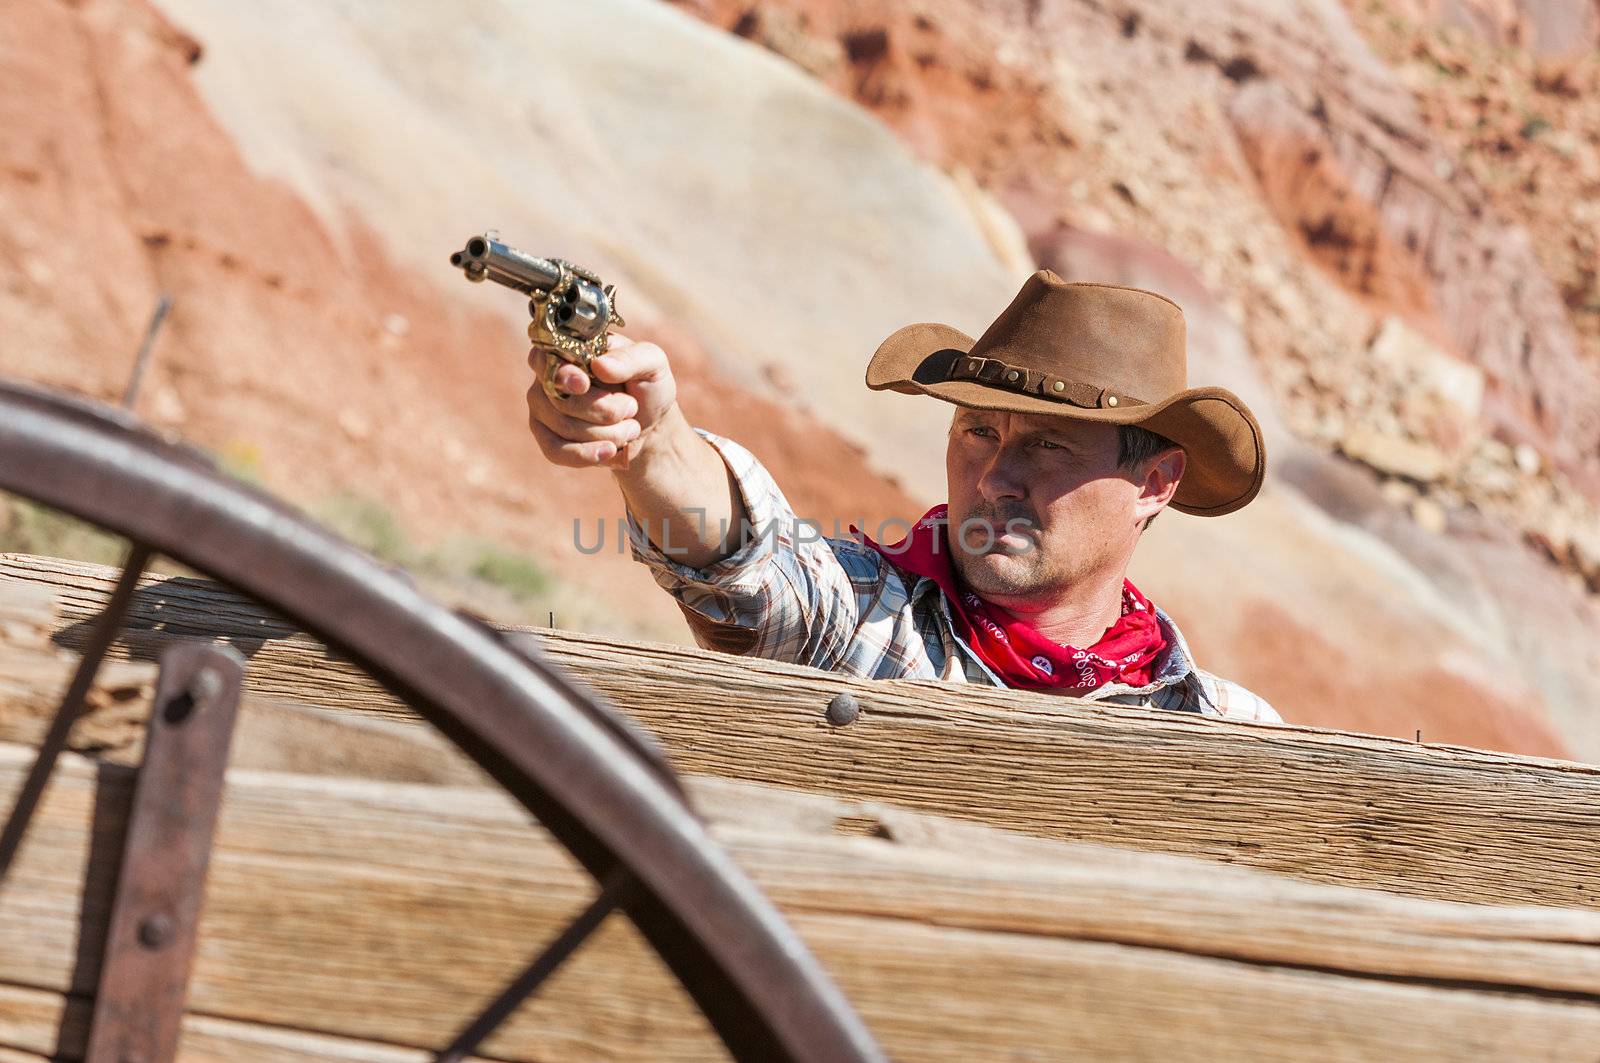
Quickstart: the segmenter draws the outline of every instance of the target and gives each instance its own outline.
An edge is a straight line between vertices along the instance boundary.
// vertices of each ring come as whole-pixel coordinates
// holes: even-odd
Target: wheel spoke
[[[620,905],[634,885],[632,877],[620,869],[608,876],[598,897],[532,961],[478,1017],[468,1024],[450,1045],[436,1057],[436,1063],[460,1063],[469,1055],[554,973],[564,961],[588,939],[610,913]]]
[[[245,667],[244,657],[231,647],[196,642],[176,643],[163,651],[142,758],[130,803],[110,914],[104,933],[85,1063],[170,1063],[176,1056],[211,852]],[[78,948],[93,947],[87,923]]]
[[[154,553],[147,547],[137,542],[130,547],[123,570],[105,607],[96,619],[74,674],[18,794],[0,837],[0,884],[4,883],[34,813],[43,795],[55,763],[67,742],[72,726],[79,717],[104,657],[120,630],[141,577]]]

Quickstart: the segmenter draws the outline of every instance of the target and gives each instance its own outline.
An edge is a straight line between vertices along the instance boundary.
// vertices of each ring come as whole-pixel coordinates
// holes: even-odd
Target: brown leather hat
[[[1223,387],[1186,388],[1186,327],[1181,309],[1167,298],[1141,289],[1101,284],[1066,283],[1050,271],[1035,272],[1017,296],[976,342],[954,327],[926,322],[899,328],[880,345],[867,368],[866,383],[872,389],[927,394],[961,406],[1140,426],[1182,445],[1189,463],[1171,505],[1199,516],[1218,516],[1241,508],[1255,497],[1264,478],[1265,452],[1261,429],[1244,402]]]

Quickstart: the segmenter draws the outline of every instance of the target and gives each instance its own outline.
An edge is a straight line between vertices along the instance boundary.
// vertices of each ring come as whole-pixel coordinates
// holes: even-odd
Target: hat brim
[[[977,381],[946,379],[953,361],[969,353],[976,341],[959,330],[943,324],[919,323],[898,329],[879,346],[867,368],[866,383],[870,389],[928,395],[956,405],[972,408],[1066,417],[1082,421],[1138,425],[1172,440],[1184,449],[1189,463],[1171,504],[1177,510],[1197,516],[1220,516],[1242,508],[1259,493],[1265,473],[1265,449],[1260,426],[1243,401],[1221,386],[1186,389],[1159,402],[1107,408],[1086,408],[988,385]]]

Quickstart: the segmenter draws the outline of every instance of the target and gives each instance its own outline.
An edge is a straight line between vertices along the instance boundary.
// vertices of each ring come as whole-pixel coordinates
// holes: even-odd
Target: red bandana
[[[1011,688],[1087,691],[1112,681],[1138,687],[1152,682],[1154,662],[1168,645],[1149,601],[1129,581],[1124,581],[1121,616],[1095,645],[1084,651],[1050,640],[1028,624],[987,603],[957,581],[945,535],[948,507],[941,504],[928,512],[901,543],[884,548],[862,534],[863,541],[899,569],[934,580],[947,597],[959,633],[981,660]]]

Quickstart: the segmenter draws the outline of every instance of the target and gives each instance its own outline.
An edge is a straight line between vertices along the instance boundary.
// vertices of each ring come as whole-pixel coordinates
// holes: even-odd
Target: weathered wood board
[[[1320,885],[1192,860],[1032,839],[881,806],[706,779],[692,788],[722,841],[783,911],[896,1060],[1233,1058],[1297,1060],[1584,1059],[1600,1041],[1600,912],[1449,904]],[[592,887],[511,802],[492,790],[243,771],[230,775],[201,932],[184,1058],[401,1060],[438,1045],[589,897]],[[83,998],[94,986],[93,929],[104,920],[104,888],[78,899],[86,872],[97,885],[127,802],[129,770],[68,756],[0,899],[0,1045],[22,1054],[74,1056],[82,1039]],[[489,1059],[718,1059],[720,1050],[680,990],[625,920],[614,920],[485,1049]],[[9,800],[32,751],[0,744],[0,802]]]
[[[878,801],[1055,839],[1100,842],[1256,866],[1309,879],[1454,900],[1588,906],[1600,903],[1600,768],[1340,733],[1103,707],[1034,695],[933,684],[854,682],[814,670],[651,644],[624,643],[564,632],[545,632],[549,656],[657,733],[681,771]],[[153,579],[139,595],[132,629],[117,652],[134,660],[111,673],[99,696],[112,738],[134,734],[130,691],[151,680],[156,648],[172,638],[225,637],[251,659],[238,753],[242,764],[447,782],[469,781],[474,770],[408,722],[417,718],[352,667],[269,613],[209,582],[179,577]],[[110,570],[44,558],[0,556],[0,739],[35,741],[84,629],[108,590]],[[830,697],[852,691],[864,706],[860,721],[830,729],[822,714]],[[363,724],[360,740],[339,741],[322,708]]]

